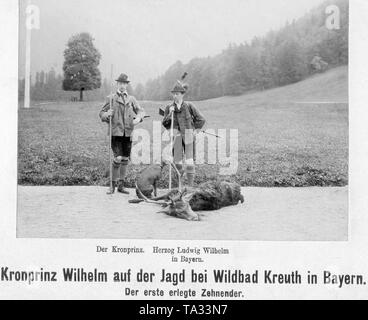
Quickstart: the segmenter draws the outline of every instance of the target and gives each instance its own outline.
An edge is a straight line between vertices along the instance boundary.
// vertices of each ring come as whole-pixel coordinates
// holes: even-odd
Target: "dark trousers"
[[[126,178],[127,166],[130,158],[132,145],[131,137],[112,136],[112,149],[114,156],[113,166],[112,179],[115,183],[119,180],[122,181]]]
[[[174,141],[173,150],[174,163],[178,164],[185,162],[185,160],[189,160],[190,159],[194,161],[195,161],[195,138],[189,143],[185,143],[183,138],[180,134],[180,136],[175,137]]]
[[[114,155],[115,158],[119,157],[123,157],[124,158],[128,161],[130,157],[131,153],[132,144],[131,137],[119,136],[112,136],[112,148]]]

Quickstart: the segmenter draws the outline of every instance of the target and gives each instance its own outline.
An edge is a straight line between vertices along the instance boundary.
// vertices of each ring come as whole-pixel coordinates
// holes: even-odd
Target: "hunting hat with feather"
[[[189,87],[188,84],[182,82],[184,81],[188,74],[186,71],[181,78],[182,79],[178,80],[171,91],[171,93],[174,93],[179,92],[184,94],[185,93],[186,93]]]

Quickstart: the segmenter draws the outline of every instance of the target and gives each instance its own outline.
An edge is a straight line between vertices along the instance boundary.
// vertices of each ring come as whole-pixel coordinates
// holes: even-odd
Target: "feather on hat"
[[[186,71],[181,78],[182,79],[178,80],[171,91],[171,93],[179,92],[182,93],[186,93],[189,87],[188,84],[183,83],[183,82],[188,74]]]

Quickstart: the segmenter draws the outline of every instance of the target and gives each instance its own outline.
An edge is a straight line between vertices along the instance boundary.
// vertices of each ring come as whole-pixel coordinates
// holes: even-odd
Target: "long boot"
[[[126,190],[124,186],[124,181],[120,180],[119,183],[118,188],[118,192],[124,194],[128,195],[130,194],[129,191]]]
[[[112,190],[109,186],[109,191],[106,193],[109,195],[111,195],[115,193],[115,190],[117,186],[117,182],[115,181],[113,181],[112,184]]]
[[[106,193],[109,194],[114,194],[115,192],[116,187],[117,189],[119,176],[120,165],[119,163],[113,162],[112,167],[112,189],[111,189]]]
[[[193,165],[187,165],[186,168],[187,184],[189,187],[193,187],[194,186],[195,172],[195,166]]]
[[[120,175],[118,188],[118,192],[120,193],[129,195],[129,192],[124,188],[124,184],[127,170],[127,166],[126,164],[122,164],[120,168]]]

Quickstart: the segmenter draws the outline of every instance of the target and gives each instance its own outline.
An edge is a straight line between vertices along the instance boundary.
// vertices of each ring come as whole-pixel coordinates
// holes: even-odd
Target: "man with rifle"
[[[194,185],[195,171],[195,166],[194,162],[195,156],[195,131],[202,129],[206,121],[201,113],[192,103],[184,101],[184,96],[188,89],[188,85],[182,82],[188,74],[186,72],[180,80],[177,82],[171,92],[173,96],[173,102],[166,107],[163,114],[164,118],[162,122],[163,126],[168,130],[171,130],[171,136],[173,148],[174,162],[176,166],[181,174],[186,173],[188,187]]]
[[[113,194],[117,186],[119,192],[125,194],[129,194],[124,185],[128,164],[131,154],[133,130],[135,126],[142,122],[145,117],[145,110],[140,106],[135,97],[128,94],[127,89],[130,82],[127,75],[121,74],[117,81],[117,92],[108,97],[106,102],[99,114],[102,121],[111,124],[110,132],[111,146],[113,153],[112,169],[110,173],[110,179],[112,179],[109,194]]]

